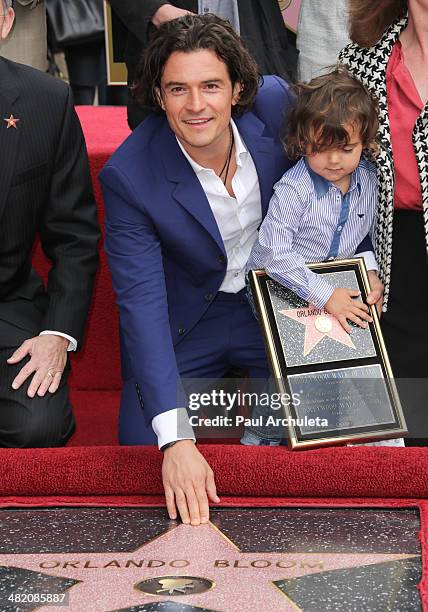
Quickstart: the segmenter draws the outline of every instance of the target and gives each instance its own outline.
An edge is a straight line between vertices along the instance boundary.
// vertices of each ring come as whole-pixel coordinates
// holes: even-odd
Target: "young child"
[[[378,126],[377,107],[364,85],[349,75],[345,68],[339,67],[330,73],[316,78],[309,83],[295,86],[297,97],[296,103],[288,118],[288,127],[284,142],[287,153],[291,159],[301,158],[275,185],[267,214],[260,228],[258,239],[253,247],[247,266],[247,270],[264,268],[271,277],[316,307],[323,308],[336,317],[347,332],[351,332],[350,321],[365,328],[371,320],[368,306],[358,299],[359,292],[345,288],[333,288],[326,279],[309,269],[305,262],[316,262],[353,257],[357,253],[364,258],[370,278],[378,275],[374,252],[360,247],[371,242],[368,238],[374,224],[377,202],[377,183],[375,165],[360,158],[364,149],[375,152],[377,148],[375,138]],[[246,444],[255,444],[257,438],[247,429],[242,442]],[[373,444],[397,445],[395,440]]]
[[[361,159],[363,149],[376,150],[375,138],[378,124],[376,104],[364,86],[340,67],[330,73],[316,78],[308,84],[297,84],[297,101],[288,118],[288,127],[284,142],[287,153],[291,159],[301,158],[275,185],[268,212],[262,224],[247,265],[248,269],[264,268],[271,277],[292,290],[305,300],[337,317],[346,331],[352,331],[347,319],[365,328],[371,319],[367,305],[355,299],[360,293],[344,288],[333,288],[325,278],[308,269],[305,263],[347,258],[354,256],[359,246],[370,233],[375,216],[377,201],[377,185],[375,165]],[[370,274],[376,274],[377,266],[372,250],[362,254]]]

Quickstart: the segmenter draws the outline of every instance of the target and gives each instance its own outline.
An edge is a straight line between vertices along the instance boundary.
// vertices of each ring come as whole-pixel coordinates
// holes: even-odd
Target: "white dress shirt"
[[[235,146],[235,156],[237,168],[232,181],[232,187],[235,197],[230,196],[222,181],[213,170],[200,165],[191,158],[177,139],[179,145],[184,155],[193,169],[204,191],[220,232],[225,248],[227,259],[226,274],[219,291],[230,293],[236,293],[245,287],[245,279],[246,265],[252,248],[257,238],[258,228],[261,222],[261,200],[258,176],[253,160],[240,135],[235,123],[231,120]],[[170,442],[182,439],[193,439],[188,436],[183,437],[179,435],[177,423],[182,421],[184,415],[177,411],[187,411],[184,407],[164,412],[154,417],[152,421],[153,429],[158,438],[158,444],[159,448]]]

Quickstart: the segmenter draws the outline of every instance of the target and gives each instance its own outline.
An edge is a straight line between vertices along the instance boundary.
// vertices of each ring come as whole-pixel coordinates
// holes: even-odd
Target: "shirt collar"
[[[332,183],[312,170],[307,162],[306,157],[304,159],[305,165],[313,183],[316,194],[318,199],[324,196],[329,190],[332,185]],[[358,188],[358,194],[361,195],[361,188],[360,171],[359,164],[352,174],[351,179],[350,186],[347,193],[351,192],[353,189]]]
[[[243,157],[248,154],[248,150],[245,145],[240,135],[237,127],[234,121],[231,118],[231,125],[234,139],[235,147],[235,157],[237,165],[242,167],[243,163]],[[187,152],[184,148],[182,144],[176,136],[177,142],[181,150],[196,174],[203,172],[212,172],[212,170],[208,168],[202,166],[195,161]]]

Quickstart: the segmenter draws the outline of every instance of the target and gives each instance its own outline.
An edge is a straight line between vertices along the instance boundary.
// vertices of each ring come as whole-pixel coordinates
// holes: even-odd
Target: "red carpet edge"
[[[219,495],[239,496],[342,498],[359,497],[428,499],[428,448],[335,448],[291,453],[286,448],[252,447],[216,444],[198,446],[215,472]],[[72,447],[57,449],[1,449],[0,496],[134,495],[159,495],[163,492],[161,480],[161,455],[155,447],[126,447],[101,446],[97,447]]]

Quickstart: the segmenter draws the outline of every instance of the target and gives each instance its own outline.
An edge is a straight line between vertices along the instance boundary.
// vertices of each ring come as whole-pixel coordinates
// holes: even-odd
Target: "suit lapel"
[[[16,111],[16,105],[19,95],[18,91],[10,75],[10,72],[4,60],[0,58],[0,182],[1,186],[0,193],[0,220],[9,194],[11,182],[13,176],[22,126],[22,119]],[[8,118],[12,115],[17,116],[20,120],[17,124],[17,128],[11,127],[7,128],[7,123],[4,119]]]
[[[196,221],[206,229],[218,245],[225,255],[225,250],[223,242],[211,208],[204,191],[194,171],[183,154],[172,131],[171,131],[167,123],[164,127],[160,140],[162,150],[169,153],[163,157],[167,178],[176,185],[172,193],[175,200],[193,216]]]
[[[277,155],[275,139],[262,135],[265,129],[265,124],[252,113],[247,113],[235,121],[243,140],[250,153],[256,168],[258,176],[261,199],[262,219],[267,211],[270,199],[272,195],[273,185],[276,179],[277,165],[275,161]]]

